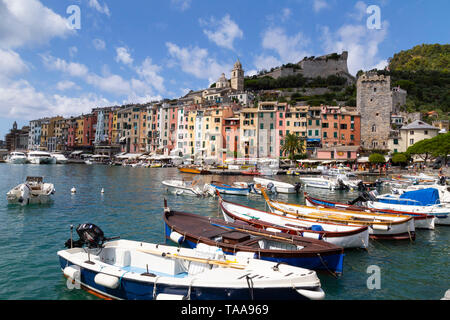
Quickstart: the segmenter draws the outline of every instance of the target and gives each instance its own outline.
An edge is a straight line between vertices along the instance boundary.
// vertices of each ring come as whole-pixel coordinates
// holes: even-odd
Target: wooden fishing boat
[[[326,270],[337,273],[342,273],[343,263],[343,248],[315,239],[258,229],[245,224],[227,222],[223,220],[184,212],[173,211],[168,208],[165,201],[164,217],[166,238],[191,248],[195,248],[200,243],[220,248],[226,254],[244,253],[253,258],[282,263],[313,270]]]
[[[72,237],[65,244],[69,249],[57,251],[62,272],[68,279],[68,285],[75,287],[76,285],[96,295],[106,299],[149,300],[259,300],[323,299],[325,295],[315,271],[274,262],[251,258],[247,254],[227,255],[219,248],[202,244],[193,249],[127,240],[117,240],[106,242],[102,232],[97,226],[89,225],[79,225],[77,232],[81,239],[73,242]]]
[[[254,168],[249,168],[249,169],[241,171],[241,174],[244,175],[257,176],[261,175],[261,172]]]
[[[200,167],[192,166],[187,166],[185,167],[180,167],[178,168],[179,172],[183,173],[196,174],[208,174],[211,172]]]
[[[367,226],[360,226],[340,224],[331,222],[318,221],[313,219],[294,218],[252,208],[225,200],[219,196],[219,203],[224,219],[229,222],[244,223],[262,230],[281,232],[324,241],[345,248],[367,248],[369,243],[369,234]]]
[[[263,190],[263,195],[267,204],[272,212],[295,217],[309,218],[316,219],[320,221],[327,221],[346,224],[368,226],[370,237],[374,239],[380,239],[401,240],[406,239],[411,240],[415,240],[415,229],[413,217],[399,214],[394,215],[390,214],[381,214],[356,211],[333,209],[321,208],[295,204],[291,204],[279,201],[271,200]]]
[[[415,228],[426,229],[434,230],[435,226],[435,218],[433,215],[429,215],[421,213],[403,212],[385,209],[375,209],[362,206],[359,206],[330,201],[328,200],[314,198],[309,195],[305,191],[304,195],[305,201],[308,206],[320,207],[341,209],[345,210],[356,211],[361,211],[377,213],[386,214],[401,214],[411,216],[414,218]]]
[[[236,195],[241,195],[245,196],[249,195],[250,191],[250,188],[248,187],[234,186],[226,184],[217,181],[213,181],[210,183],[205,185],[205,189],[212,195],[216,195],[216,190],[221,193],[223,194]]]

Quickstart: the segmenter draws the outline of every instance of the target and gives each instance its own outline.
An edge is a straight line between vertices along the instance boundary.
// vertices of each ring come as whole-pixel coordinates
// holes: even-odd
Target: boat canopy
[[[398,204],[409,205],[428,206],[438,204],[440,204],[439,195],[439,191],[434,188],[426,188],[426,189],[404,192],[398,199],[390,198],[383,198],[379,199],[380,202],[385,203]]]

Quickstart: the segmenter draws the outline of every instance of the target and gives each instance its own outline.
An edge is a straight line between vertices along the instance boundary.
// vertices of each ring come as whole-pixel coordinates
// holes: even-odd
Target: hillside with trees
[[[392,86],[398,86],[408,91],[407,102],[404,111],[413,112],[421,112],[425,114],[430,111],[436,111],[441,119],[448,119],[450,110],[450,45],[444,45],[434,44],[430,45],[424,44],[416,46],[411,49],[399,52],[390,59],[388,70],[377,71],[378,73],[392,76],[391,77]]]

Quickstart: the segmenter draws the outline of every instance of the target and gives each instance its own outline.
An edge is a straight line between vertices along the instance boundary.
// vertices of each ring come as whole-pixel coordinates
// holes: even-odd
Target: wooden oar
[[[135,249],[138,251],[149,254],[160,255],[160,256],[165,257],[190,261],[203,263],[212,265],[216,265],[220,266],[243,270],[247,267],[243,265],[234,264],[230,261],[222,261],[213,259],[209,259],[194,257],[185,256],[177,254],[173,254],[168,252],[163,252],[154,250],[146,249]]]
[[[212,225],[220,227],[227,229],[230,229],[235,230],[260,236],[268,237],[272,239],[281,240],[287,242],[293,242],[293,238],[274,236],[276,235],[267,234],[255,231],[247,230],[248,229],[243,229],[236,227],[229,226],[212,223],[211,222]]]

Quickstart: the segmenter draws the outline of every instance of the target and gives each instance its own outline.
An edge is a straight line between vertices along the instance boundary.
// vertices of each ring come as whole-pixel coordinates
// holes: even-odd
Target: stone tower
[[[390,76],[379,75],[375,72],[368,72],[361,75],[357,80],[357,110],[361,115],[361,146],[365,149],[387,149],[389,136],[391,127],[391,114],[393,110],[393,100],[390,85],[391,85]]]
[[[231,88],[238,91],[243,91],[244,89],[244,70],[242,69],[242,65],[238,59],[235,64],[231,74]]]

